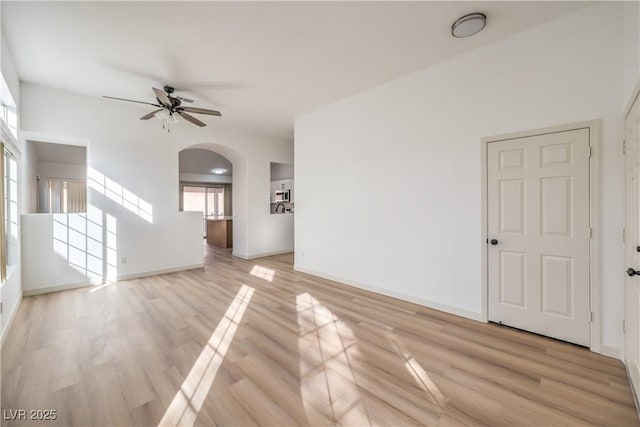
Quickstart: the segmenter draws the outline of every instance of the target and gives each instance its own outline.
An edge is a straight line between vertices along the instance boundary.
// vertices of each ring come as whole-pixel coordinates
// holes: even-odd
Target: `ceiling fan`
[[[172,95],[175,90],[172,86],[164,85],[164,91],[156,88],[152,88],[155,95],[157,103],[153,103],[106,96],[102,96],[105,98],[129,102],[151,105],[159,108],[141,117],[140,120],[147,120],[153,117],[157,117],[163,120],[163,127],[169,131],[169,123],[178,121],[181,117],[191,123],[201,127],[207,124],[188,113],[204,114],[215,116],[221,116],[221,112],[214,110],[185,106],[182,105],[183,102],[193,103],[190,99]]]

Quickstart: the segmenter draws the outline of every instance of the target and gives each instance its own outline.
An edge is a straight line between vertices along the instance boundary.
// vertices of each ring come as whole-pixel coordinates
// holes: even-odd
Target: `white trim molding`
[[[81,138],[73,137],[69,137],[39,132],[35,132],[26,130],[21,130],[19,135],[21,140],[25,141],[44,142],[48,143],[70,145],[87,147],[89,144],[89,140]]]
[[[238,257],[243,259],[248,260],[259,258],[276,255],[284,254],[289,253],[293,253],[294,249],[292,248],[290,249],[289,249],[277,251],[258,253],[249,255],[242,254],[234,252],[233,251],[232,256]]]
[[[87,281],[81,281],[72,283],[40,288],[32,289],[27,289],[23,290],[23,294],[25,297],[63,291],[75,289],[85,287],[93,286],[95,285]]]
[[[177,267],[143,272],[126,275],[118,276],[116,281],[122,281],[140,278],[165,274],[183,271],[196,269],[204,267],[204,263],[195,264]]]
[[[640,80],[638,80],[634,89],[634,90],[631,95],[627,102],[626,106],[623,113],[623,118],[627,118],[626,117],[631,109],[636,98],[640,93]]]
[[[608,355],[602,351],[611,351],[612,357],[620,358],[620,352],[609,347],[605,350],[602,349],[601,340],[601,326],[602,322],[601,311],[600,260],[600,156],[601,122],[600,119],[524,131],[481,138],[481,198],[482,202],[481,215],[481,249],[482,257],[481,261],[482,269],[482,320],[488,322],[488,250],[486,241],[488,237],[488,171],[487,160],[488,144],[492,142],[581,129],[589,129],[589,144],[591,148],[589,185],[590,199],[590,225],[593,234],[590,240],[590,310],[593,315],[590,325],[590,351]]]
[[[413,303],[429,308],[477,321],[483,321],[481,313],[474,312],[443,304],[433,301],[410,295],[392,291],[387,289],[377,287],[357,282],[352,280],[329,274],[323,273],[310,269],[294,265],[294,270],[336,282],[339,284],[357,288],[405,301]]]
[[[614,358],[619,360],[623,360],[623,357],[622,350],[619,348],[603,344],[601,344],[599,353],[606,356]]]
[[[0,348],[1,348],[5,340],[9,330],[22,302],[23,298],[23,293],[21,292],[18,297],[17,301],[12,311],[8,317],[6,322],[3,326],[0,341]]]
[[[630,387],[635,405],[636,411],[640,418],[640,403],[638,399],[638,395],[637,395],[634,387]],[[624,364],[626,373],[627,373],[627,378],[630,379],[631,377],[628,366],[625,362]]]
[[[24,296],[30,296],[56,292],[88,287],[95,287],[103,285],[108,282],[97,283],[97,284],[86,281],[72,283],[35,289],[24,290]],[[201,268],[204,268],[204,263],[197,264],[158,270],[143,272],[126,275],[118,276],[115,282],[125,281],[138,278],[147,277],[183,271]]]

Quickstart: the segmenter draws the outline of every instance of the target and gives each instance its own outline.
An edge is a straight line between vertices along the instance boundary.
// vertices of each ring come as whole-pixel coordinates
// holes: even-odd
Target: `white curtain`
[[[49,180],[47,188],[47,199],[48,213],[71,213],[86,212],[86,183],[82,181]]]

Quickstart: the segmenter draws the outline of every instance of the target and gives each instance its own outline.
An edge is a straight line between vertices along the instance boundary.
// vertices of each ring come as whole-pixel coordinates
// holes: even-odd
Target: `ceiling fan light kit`
[[[162,109],[154,114],[155,117],[162,121],[163,125],[163,129],[166,129],[170,133],[170,124],[180,121],[181,117],[177,114],[170,113],[167,109]]]
[[[159,108],[141,117],[140,120],[147,120],[153,117],[160,119],[163,123],[163,128],[170,132],[169,124],[184,120],[201,127],[207,124],[188,113],[203,114],[217,116],[221,116],[220,111],[194,107],[188,107],[182,106],[182,101],[189,102],[194,102],[186,98],[171,96],[175,90],[172,86],[165,85],[163,90],[152,88],[155,95],[157,103],[151,103],[107,96],[102,97],[122,101],[139,103],[153,106]]]

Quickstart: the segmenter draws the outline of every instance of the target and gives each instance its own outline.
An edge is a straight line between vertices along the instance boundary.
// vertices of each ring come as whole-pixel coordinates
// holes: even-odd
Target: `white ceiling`
[[[215,168],[222,168],[227,170],[220,176],[232,176],[232,164],[224,157],[210,150],[202,149],[186,149],[179,152],[179,172],[181,173],[212,174],[211,170]]]
[[[22,80],[95,96],[106,95],[153,102],[151,86],[174,85],[180,94],[195,99],[200,106],[221,109],[223,118],[205,117],[206,122],[220,120],[229,125],[293,140],[293,116],[478,47],[584,6],[584,2],[216,2],[20,2],[2,1],[2,26]],[[488,18],[487,28],[474,38],[456,39],[450,36],[450,25],[458,16],[475,11],[484,12]],[[140,104],[141,113],[147,110]]]
[[[63,144],[29,141],[28,143],[34,145],[36,156],[38,162],[47,162],[67,164],[83,165],[87,165],[86,156],[86,147],[67,145]]]
[[[281,163],[271,162],[270,165],[270,171],[271,181],[287,180],[294,179],[294,164],[285,164]]]

